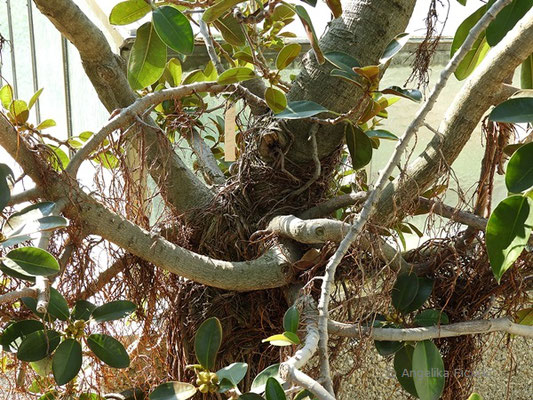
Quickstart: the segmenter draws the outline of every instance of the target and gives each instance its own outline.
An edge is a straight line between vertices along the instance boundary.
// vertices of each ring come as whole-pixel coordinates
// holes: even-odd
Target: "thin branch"
[[[24,297],[29,297],[36,298],[37,296],[37,290],[34,286],[30,288],[25,288],[18,290],[9,292],[0,296],[0,304],[8,303],[17,301],[19,298]]]
[[[481,32],[483,32],[499,11],[512,0],[500,0],[495,3],[470,31],[463,44],[455,54],[441,73],[440,78],[426,101],[421,107],[401,138],[399,139],[394,152],[386,166],[379,174],[376,185],[367,199],[359,216],[327,264],[324,276],[318,308],[319,312],[319,324],[320,338],[319,349],[322,354],[320,365],[321,377],[326,379],[325,386],[329,392],[333,393],[328,354],[328,333],[327,328],[329,314],[328,310],[331,290],[333,286],[336,269],[352,244],[357,238],[368,220],[372,215],[383,189],[388,182],[388,178],[396,167],[408,145],[410,139],[415,135],[429,113],[443,89],[459,63],[468,52]]]
[[[362,335],[368,335],[375,340],[396,341],[421,341],[429,339],[433,339],[496,332],[505,332],[516,335],[533,338],[533,326],[523,325],[512,322],[509,318],[500,318],[485,320],[478,320],[428,327],[398,329],[394,328],[373,328],[363,327],[359,325],[347,324],[329,320],[328,325],[328,332],[335,335],[347,337],[359,337]]]
[[[40,197],[40,192],[38,188],[34,187],[23,192],[11,195],[8,205],[13,206],[21,203],[28,202],[36,200]]]
[[[462,224],[467,225],[478,230],[485,230],[488,219],[481,217],[469,212],[462,211],[458,209],[440,202],[428,199],[423,197],[419,197],[418,200],[421,205],[426,209],[436,214]]]
[[[301,219],[310,219],[323,217],[327,216],[337,210],[342,208],[361,203],[368,197],[368,192],[361,191],[359,192],[351,193],[332,198],[309,209],[305,211],[298,215]]]

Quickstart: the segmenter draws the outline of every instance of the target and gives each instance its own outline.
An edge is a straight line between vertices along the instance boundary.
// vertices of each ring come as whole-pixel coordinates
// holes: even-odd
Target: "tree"
[[[10,319],[1,336],[3,349],[15,353],[23,371],[31,361],[43,398],[98,398],[87,385],[109,376],[109,369],[94,369],[92,377],[76,377],[88,355],[114,368],[130,367],[130,356],[119,340],[107,334],[115,326],[122,341],[127,325],[96,325],[134,314],[133,361],[142,363],[141,346],[153,347],[153,362],[123,381],[154,399],[186,399],[200,392],[245,399],[263,398],[258,394],[240,394],[251,385],[239,383],[247,373],[253,388],[269,399],[281,399],[303,389],[295,398],[334,399],[339,385],[330,364],[342,349],[355,349],[345,338],[357,338],[358,346],[372,338],[380,355],[393,356],[399,382],[407,392],[422,399],[469,397],[472,381],[467,377],[444,377],[443,371],[473,366],[482,347],[477,335],[497,331],[532,337],[531,308],[527,308],[532,253],[526,249],[533,224],[531,143],[513,141],[513,123],[532,123],[532,97],[509,98],[520,90],[507,84],[509,76],[522,64],[522,87],[530,90],[533,43],[532,1],[493,0],[464,21],[454,39],[452,59],[401,139],[378,126],[394,96],[421,102],[421,92],[400,87],[380,88],[379,82],[391,60],[408,39],[404,32],[416,1],[412,0],[326,0],[334,16],[324,37],[318,40],[306,11],[299,5],[275,1],[264,4],[234,0],[188,2],[129,0],[116,5],[109,18],[113,24],[129,24],[151,13],[151,21],[139,27],[128,62],[112,52],[104,36],[71,0],[33,0],[38,8],[78,50],[88,76],[111,117],[98,133],[85,133],[64,143],[42,132],[52,121],[35,126],[27,121],[38,91],[29,103],[14,98],[9,84],[2,88],[1,144],[36,187],[13,195],[7,183],[14,173],[2,163],[2,207],[32,201],[32,205],[9,215],[4,225],[2,270],[7,277],[1,289],[2,316]],[[462,211],[439,202],[451,165],[482,118],[488,139],[473,211]],[[385,238],[418,228],[403,221],[410,215],[430,211],[466,225],[465,231],[403,254]],[[453,72],[460,80],[470,76],[455,98],[424,152],[405,167],[399,161]],[[281,31],[296,18],[304,25],[312,47],[294,81],[286,82],[279,73],[299,55],[300,45],[283,42],[290,35]],[[192,23],[197,24],[211,60],[204,70],[191,71],[183,80],[179,57],[167,60],[167,47],[184,57],[194,50]],[[242,107],[236,119],[238,160],[230,164],[221,159],[224,135],[228,152],[233,119],[201,118],[217,108]],[[364,169],[381,140],[397,140],[396,149],[375,182],[368,181]],[[504,151],[514,152],[507,165],[506,183],[511,195],[491,210],[490,197],[495,171],[503,166]],[[79,168],[90,161],[102,168],[96,191],[88,193],[78,179]],[[194,154],[196,173],[175,152],[176,137],[184,137]],[[98,273],[92,258],[104,246],[112,265]],[[267,48],[277,51],[276,69],[267,63],[262,52]],[[281,354],[267,344],[296,346]],[[108,301],[98,306],[85,300],[93,296]],[[156,352],[167,353],[160,372]],[[341,310],[330,310],[331,300],[344,304]],[[36,247],[16,245],[38,238]],[[152,211],[160,196],[164,211]],[[224,41],[212,40],[218,30]],[[190,365],[193,351],[199,364]],[[319,366],[311,366],[316,352]],[[132,390],[120,398],[134,398]],[[208,134],[218,128],[218,139]]]

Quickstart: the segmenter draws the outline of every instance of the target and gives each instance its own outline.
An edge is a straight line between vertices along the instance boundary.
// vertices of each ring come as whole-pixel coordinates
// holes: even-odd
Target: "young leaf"
[[[156,82],[162,76],[166,64],[167,52],[167,47],[157,34],[151,23],[147,22],[138,28],[136,37],[129,57],[128,66],[128,81],[133,90],[140,90]]]
[[[35,103],[36,103],[42,92],[44,88],[42,88],[35,92],[34,94],[31,98],[28,104],[28,109],[32,110],[31,109]]]
[[[44,358],[53,352],[59,344],[60,340],[60,333],[52,330],[39,330],[27,335],[20,345],[17,352],[17,358],[22,361],[38,361]]]
[[[395,56],[405,45],[408,41],[411,35],[407,33],[401,33],[393,38],[391,42],[387,45],[384,51],[379,60],[379,64],[384,64],[389,60]]]
[[[294,101],[288,103],[286,109],[279,113],[274,116],[275,118],[292,119],[299,119],[311,117],[321,113],[328,112],[329,110],[317,103],[312,101]]]
[[[394,361],[394,368],[396,376],[401,386],[409,393],[414,396],[418,398],[418,396],[414,382],[413,377],[413,367],[412,363],[414,347],[407,345],[398,350],[395,354]]]
[[[396,86],[392,86],[380,91],[382,92],[380,93],[387,94],[391,94],[399,96],[416,102],[420,102],[422,99],[422,94],[419,90],[415,89],[406,89]]]
[[[75,304],[72,311],[72,320],[81,320],[88,321],[90,318],[92,313],[96,307],[95,305],[88,301],[84,300],[78,300]]]
[[[533,227],[533,199],[519,195],[515,195],[507,198],[500,202],[493,211],[487,223],[485,239],[488,254],[493,273],[499,284],[503,274],[509,269],[520,255],[527,244]]]
[[[217,2],[206,10],[203,14],[202,18],[205,22],[209,23],[213,22],[220,17],[225,14],[225,13],[236,5],[244,1],[245,0],[222,0]]]
[[[515,322],[519,324],[531,326],[533,326],[533,309],[532,307],[524,309],[520,310],[516,313],[516,315]]]
[[[291,306],[286,312],[284,315],[283,324],[285,331],[292,332],[296,334],[298,329],[300,315],[298,310],[295,306]]]
[[[225,71],[218,77],[217,82],[223,85],[231,84],[252,79],[257,77],[252,69],[245,67],[235,67]]]
[[[524,89],[533,89],[533,54],[532,54],[522,63],[521,68],[521,88]]]
[[[251,385],[250,390],[255,393],[262,393],[265,389],[265,385],[268,379],[272,377],[281,382],[281,379],[279,375],[279,368],[280,364],[273,364],[262,371],[256,376]]]
[[[39,130],[41,130],[56,126],[56,122],[52,119],[46,119],[37,125],[36,129]]]
[[[216,374],[219,380],[226,379],[235,387],[245,376],[248,368],[248,364],[240,362],[236,362],[229,365],[217,371]]]
[[[167,382],[158,386],[149,396],[150,400],[185,400],[191,398],[197,391],[196,387],[188,383],[180,382],[172,381],[174,382]]]
[[[413,273],[401,273],[398,277],[396,281],[392,290],[392,304],[399,312],[403,312],[411,303],[415,298],[417,294],[419,286],[419,281],[417,276]]]
[[[93,353],[102,361],[106,364],[114,368],[126,368],[129,366],[130,362],[129,356],[121,343],[112,337],[104,334],[92,334],[87,339],[87,344]]]
[[[483,397],[477,393],[473,393],[469,396],[468,400],[483,400]]]
[[[295,333],[289,332],[284,332],[283,334],[279,334],[273,335],[267,338],[262,340],[262,342],[268,342],[272,345],[277,346],[283,346],[296,345],[300,343],[300,339]]]
[[[203,322],[198,329],[195,336],[195,352],[198,362],[205,368],[210,370],[214,368],[216,356],[220,347],[222,339],[222,327],[219,320],[215,317],[212,317]]]
[[[82,366],[82,349],[81,345],[78,341],[69,338],[64,340],[59,346],[55,352],[52,363],[52,368],[55,381],[59,385],[63,385],[75,378]]]
[[[298,56],[301,50],[301,45],[296,43],[292,43],[285,46],[281,49],[276,58],[276,68],[279,70],[283,70],[293,62]]]
[[[516,24],[533,6],[533,0],[513,0],[510,4],[505,7],[499,12],[494,20],[489,25],[486,32],[487,41],[490,46],[494,46],[500,42],[504,37]]]
[[[187,55],[192,54],[194,47],[194,38],[192,29],[187,17],[174,7],[170,6],[160,6],[152,13],[153,21],[153,25],[157,33],[163,42],[169,47],[179,53]]]
[[[265,388],[265,394],[266,400],[286,400],[286,397],[283,389],[280,384],[275,378],[271,377],[267,379],[267,380]]]
[[[145,16],[151,9],[150,4],[143,0],[127,0],[119,3],[115,5],[111,11],[109,18],[109,22],[113,25],[126,25],[134,22]]]
[[[301,21],[304,27],[304,29],[314,51],[318,63],[322,65],[325,61],[324,56],[319,46],[318,39],[315,32],[310,18],[306,10],[303,6],[297,5],[294,8]]]
[[[42,322],[35,320],[24,320],[11,323],[5,328],[0,336],[0,344],[5,352],[16,352],[20,344],[25,337],[30,334],[37,331],[45,329]]]
[[[533,123],[533,97],[520,97],[510,99],[500,104],[493,109],[489,116],[489,120],[497,122],[514,123]]]
[[[515,152],[509,161],[505,175],[505,181],[508,191],[512,193],[520,193],[529,190],[533,187],[533,141],[522,146],[517,150]]]
[[[442,358],[438,349],[433,342],[429,340],[425,340],[417,343],[413,352],[412,370],[414,371],[413,378],[417,394],[421,400],[435,400],[439,399],[443,391],[445,382],[445,377],[444,364]]]
[[[8,110],[13,100],[13,91],[12,86],[8,84],[3,86],[0,90],[0,101],[4,109]]]
[[[283,111],[287,106],[287,99],[284,92],[271,87],[267,87],[265,91],[265,100],[270,109],[275,113],[279,113]]]
[[[29,115],[29,110],[28,106],[26,102],[22,100],[14,100],[9,107],[9,111],[13,117],[15,121],[15,123],[21,125],[28,121]]]
[[[94,309],[91,315],[91,318],[98,322],[110,321],[120,319],[125,317],[129,315],[137,309],[136,305],[130,301],[122,300],[113,301],[98,307]]]
[[[441,311],[433,309],[427,309],[416,315],[414,321],[418,326],[423,327],[434,326],[432,325],[449,324],[449,319],[447,314]]]

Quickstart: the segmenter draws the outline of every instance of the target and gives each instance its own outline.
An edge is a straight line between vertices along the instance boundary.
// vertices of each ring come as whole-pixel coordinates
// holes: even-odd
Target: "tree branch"
[[[309,209],[299,214],[299,217],[303,219],[310,219],[323,217],[328,215],[341,208],[357,204],[363,202],[368,196],[368,192],[361,191],[359,192],[351,193],[332,198]]]
[[[30,288],[25,288],[18,290],[9,292],[0,296],[0,304],[2,304],[16,301],[20,298],[23,297],[29,297],[36,298],[37,296],[37,290],[34,286]]]

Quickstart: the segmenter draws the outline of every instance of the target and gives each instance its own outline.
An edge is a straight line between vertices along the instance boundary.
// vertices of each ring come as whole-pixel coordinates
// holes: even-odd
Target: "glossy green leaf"
[[[22,361],[38,361],[44,358],[53,352],[59,344],[61,335],[60,333],[52,330],[39,330],[27,335],[20,345],[17,352],[17,358]]]
[[[37,130],[41,130],[56,126],[56,122],[52,119],[46,119],[37,125],[36,128]]]
[[[371,130],[365,131],[365,133],[368,137],[389,140],[396,140],[400,139],[397,136],[390,132],[386,130],[379,129],[377,130]]]
[[[87,339],[87,344],[93,353],[102,361],[106,364],[114,368],[127,368],[131,362],[125,349],[121,343],[112,337],[104,334],[92,334]]]
[[[31,109],[35,103],[36,103],[40,96],[43,91],[44,88],[40,88],[42,89],[37,90],[31,98],[29,102],[28,103],[28,109],[32,110]]]
[[[309,16],[306,9],[303,6],[297,5],[293,8],[300,19],[302,23],[307,36],[313,49],[318,63],[323,64],[325,60],[323,53],[319,46],[318,39],[315,32],[313,25]]]
[[[510,99],[500,104],[493,109],[489,116],[489,119],[496,122],[515,123],[533,123],[533,97],[520,97]]]
[[[264,96],[268,106],[275,113],[279,113],[283,111],[287,106],[287,99],[284,92],[274,88],[270,87],[266,88]]]
[[[128,81],[133,90],[140,90],[156,82],[162,76],[166,64],[167,52],[167,47],[157,34],[151,23],[147,22],[138,28],[136,37],[129,57],[128,66]]]
[[[360,86],[359,82],[359,78],[357,74],[352,71],[351,72],[342,70],[340,69],[334,69],[330,71],[330,75],[336,77],[340,78],[351,83],[355,83],[356,85]]]
[[[418,398],[418,396],[414,382],[413,375],[413,366],[412,364],[414,348],[412,346],[406,345],[395,353],[394,360],[394,368],[396,376],[401,386],[409,393],[414,396]]]
[[[300,343],[300,339],[295,333],[291,332],[283,332],[285,333],[273,335],[267,338],[262,340],[262,342],[268,342],[272,345],[277,346],[283,346],[296,345]]]
[[[512,193],[519,193],[533,189],[533,141],[522,146],[514,152],[513,156],[510,158],[505,175],[505,181],[508,191]]]
[[[42,322],[35,320],[23,320],[11,323],[3,330],[0,336],[0,344],[5,352],[16,352],[20,344],[25,337],[30,334],[37,331],[45,329]]]
[[[487,223],[485,239],[488,254],[493,273],[499,283],[502,276],[513,264],[520,255],[527,244],[530,237],[533,224],[533,199],[519,195],[515,195],[507,198],[500,202],[493,211]]]
[[[67,321],[70,315],[68,305],[64,297],[55,288],[51,287],[50,290],[50,299],[47,311],[48,317],[47,319],[52,319],[56,318],[63,321]],[[35,298],[27,297],[20,298],[26,307],[27,307],[40,317],[42,318],[45,316],[41,313],[38,313],[36,309],[37,304],[37,300]]]
[[[167,382],[158,386],[149,396],[150,400],[185,400],[191,398],[196,393],[197,389],[196,387],[188,383],[173,381],[171,382]]]
[[[213,21],[213,25],[218,29],[225,41],[232,45],[240,47],[245,45],[246,39],[240,24],[236,18],[230,13],[217,19]]]
[[[415,316],[414,321],[417,325],[421,327],[425,327],[443,324],[449,324],[449,319],[446,313],[433,309],[427,309]]]
[[[490,48],[489,44],[487,42],[485,32],[484,32],[478,36],[478,37],[470,50],[459,64],[454,73],[458,80],[462,80],[466,79],[483,59]],[[487,5],[483,5],[461,23],[456,32],[452,43],[450,56],[453,56],[455,53],[461,46],[472,29],[481,18],[487,12]]]
[[[276,58],[276,68],[279,70],[283,70],[293,62],[298,56],[301,50],[301,45],[296,43],[292,43],[283,47],[278,54]]]
[[[28,121],[29,115],[29,110],[28,106],[26,102],[22,100],[14,100],[9,107],[9,112],[14,117],[15,123],[21,125]]]
[[[84,300],[78,300],[75,304],[72,311],[72,320],[82,320],[87,321],[90,319],[92,312],[96,309],[96,305],[88,301]]]
[[[429,340],[425,340],[417,343],[413,352],[412,368],[413,372],[413,378],[418,396],[421,400],[435,400],[439,399],[443,391],[445,382],[445,377],[444,364],[442,358],[438,349],[433,342]]]
[[[411,303],[415,298],[417,294],[419,286],[419,281],[417,276],[413,273],[401,273],[398,277],[396,281],[392,290],[392,304],[399,312],[403,312]]]
[[[376,349],[380,355],[385,357],[394,354],[404,346],[404,343],[399,341],[374,341],[374,346],[375,344]]]
[[[192,28],[187,18],[178,10],[171,6],[159,6],[152,14],[154,28],[161,39],[166,45],[179,53],[187,55],[192,54],[194,47],[194,38]]]
[[[134,22],[144,17],[147,13],[151,11],[151,7],[146,1],[142,0],[127,0],[119,3],[115,5],[111,11],[109,18],[109,22],[113,25],[126,25]]]
[[[248,367],[247,363],[240,362],[236,362],[229,365],[217,371],[216,374],[219,380],[226,379],[234,386],[235,386],[245,377]]]
[[[328,112],[329,110],[317,103],[312,101],[294,101],[288,103],[286,109],[279,113],[274,116],[275,118],[292,119],[299,119],[311,117],[321,113]]]
[[[137,309],[136,305],[130,301],[122,300],[113,301],[98,307],[94,309],[91,316],[96,322],[100,322],[109,321],[115,320],[127,317]]]
[[[235,67],[225,71],[218,77],[217,82],[222,85],[231,84],[256,78],[255,72],[251,69],[247,67]]]
[[[58,347],[53,356],[52,367],[54,378],[58,385],[63,385],[69,382],[76,377],[82,366],[82,348],[80,343],[73,339],[65,339]]]
[[[279,369],[280,363],[274,364],[266,368],[257,375],[253,381],[251,385],[251,391],[257,393],[261,393],[265,390],[265,386],[268,379],[272,377],[281,382],[281,379],[279,375]]]
[[[4,209],[9,202],[11,198],[11,193],[10,188],[8,183],[8,179],[13,179],[14,175],[11,169],[7,165],[2,163],[0,166],[0,212]]]
[[[39,248],[33,247],[22,247],[10,251],[5,257],[7,257],[2,261],[6,267],[33,276],[49,276],[58,273],[60,269],[58,261],[48,252]]]
[[[532,54],[522,63],[521,68],[521,88],[524,89],[533,89],[533,54]]]
[[[212,317],[203,322],[198,329],[195,336],[195,350],[196,358],[203,367],[211,370],[214,368],[216,356],[220,347],[222,339],[222,327],[219,320],[215,317]]]
[[[354,170],[360,169],[369,164],[372,158],[372,143],[366,134],[358,127],[350,125],[346,130],[346,141],[350,155],[352,159],[352,166]]]
[[[245,0],[222,0],[217,2],[206,10],[203,14],[202,18],[205,22],[209,23],[213,22],[223,15],[228,11],[238,4]]]
[[[280,384],[275,378],[271,377],[267,379],[265,389],[265,396],[266,400],[286,400],[286,397],[283,389]]]
[[[433,285],[434,281],[428,278],[422,277],[418,277],[418,289],[416,294],[413,300],[403,310],[404,313],[408,313],[419,309],[427,300],[430,296],[433,290]]]
[[[13,100],[13,91],[12,86],[8,84],[3,86],[0,90],[0,101],[4,109],[9,109],[10,106]]]
[[[422,99],[422,94],[419,90],[415,89],[405,89],[398,86],[392,86],[380,91],[382,92],[380,93],[387,94],[391,94],[405,98],[416,102],[420,102]]]
[[[324,54],[325,59],[338,68],[346,73],[348,77],[350,77],[357,82],[358,76],[353,70],[353,68],[360,68],[361,66],[359,62],[349,54],[338,51],[333,52],[329,52]]]
[[[297,333],[299,323],[300,315],[299,311],[298,310],[295,306],[292,306],[285,312],[284,316],[283,323],[284,330],[290,332]]]
[[[401,33],[394,37],[390,43],[386,47],[379,60],[379,64],[384,64],[392,58],[403,48],[410,38],[410,34],[406,33]]]
[[[503,38],[516,24],[533,6],[533,0],[513,0],[510,4],[503,8],[497,15],[495,19],[491,22],[486,31],[487,41],[490,46],[494,46],[500,42]]]

